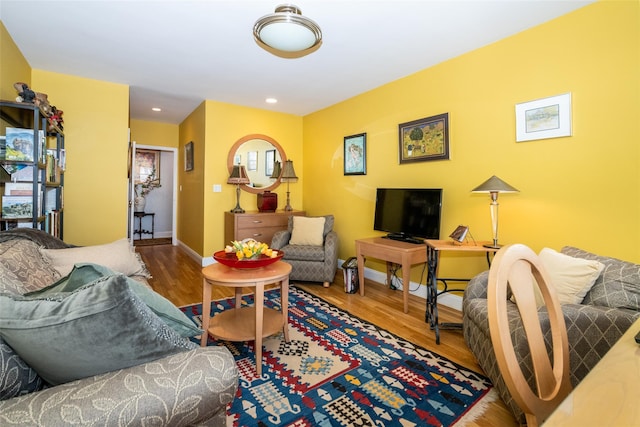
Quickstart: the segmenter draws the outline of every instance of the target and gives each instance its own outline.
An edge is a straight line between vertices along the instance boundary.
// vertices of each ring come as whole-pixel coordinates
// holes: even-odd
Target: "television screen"
[[[389,232],[388,237],[400,240],[415,238],[439,239],[440,233],[441,208],[442,200],[442,189],[412,189],[390,188],[377,188],[374,222],[374,230]]]

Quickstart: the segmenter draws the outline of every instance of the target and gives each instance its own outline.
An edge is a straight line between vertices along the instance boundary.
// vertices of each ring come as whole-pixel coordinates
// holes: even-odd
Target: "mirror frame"
[[[227,161],[228,171],[229,175],[232,173],[234,158],[237,151],[242,144],[250,140],[257,139],[261,139],[266,141],[273,145],[280,155],[282,167],[287,159],[283,148],[271,137],[261,134],[249,134],[236,141],[229,151]],[[271,185],[257,188],[244,184],[239,186],[242,189],[250,193],[257,194],[262,193],[265,191],[272,191],[280,185],[280,175]]]

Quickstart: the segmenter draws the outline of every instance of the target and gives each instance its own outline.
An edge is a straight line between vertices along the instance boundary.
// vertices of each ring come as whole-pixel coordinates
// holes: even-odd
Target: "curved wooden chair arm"
[[[488,315],[491,339],[495,350],[498,365],[509,391],[516,402],[525,413],[528,426],[536,426],[547,418],[572,390],[569,373],[569,352],[567,331],[562,311],[554,289],[536,254],[525,245],[516,244],[503,247],[496,255],[490,269],[488,285]],[[535,375],[536,391],[530,387],[521,369],[512,342],[507,313],[507,292],[509,287],[514,296],[526,335]],[[535,301],[534,290],[535,283],[537,283],[548,311],[551,330],[553,360],[551,360],[546,347]]]

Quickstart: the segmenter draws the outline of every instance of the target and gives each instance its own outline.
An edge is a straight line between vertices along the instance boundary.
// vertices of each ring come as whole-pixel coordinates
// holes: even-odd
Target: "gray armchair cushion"
[[[38,244],[32,241],[24,239],[14,239],[0,243],[0,292],[8,292],[14,294],[20,294],[39,289],[52,283],[59,279],[60,275],[52,268],[48,261],[41,255]]]
[[[8,399],[25,394],[40,390],[43,386],[43,382],[40,376],[22,360],[18,354],[9,346],[4,341],[0,336],[0,401]]]
[[[132,291],[123,275],[115,275],[99,279],[71,293],[53,295],[43,298],[32,299],[20,296],[0,296],[0,336],[48,383],[54,385],[144,363],[172,354],[194,348],[194,344],[181,337],[161,321]]]
[[[609,257],[600,256],[574,247],[567,246],[562,249],[562,253],[574,257],[591,260],[596,260],[606,265],[604,270],[584,299],[583,304],[595,305],[609,307],[630,309],[640,311],[640,265]]]

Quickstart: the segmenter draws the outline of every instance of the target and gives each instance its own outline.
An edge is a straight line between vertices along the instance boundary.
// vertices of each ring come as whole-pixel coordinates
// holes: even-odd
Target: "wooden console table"
[[[409,309],[408,304],[409,299],[410,277],[411,266],[415,264],[424,263],[427,261],[427,253],[424,244],[415,244],[403,242],[381,237],[375,237],[356,240],[356,253],[358,268],[360,295],[364,296],[365,289],[364,278],[364,263],[367,256],[378,259],[383,260],[387,262],[387,282],[390,283],[391,277],[391,272],[393,264],[400,264],[402,269],[403,305],[403,309],[404,313],[408,313]]]
[[[445,323],[439,325],[438,314],[437,299],[439,295],[447,292],[458,291],[463,291],[463,289],[450,289],[447,282],[467,282],[471,279],[465,278],[450,278],[438,277],[439,253],[444,251],[467,252],[486,254],[488,264],[490,265],[490,255],[498,251],[500,249],[482,246],[491,242],[460,243],[449,240],[429,240],[425,241],[427,246],[426,252],[429,275],[427,282],[427,290],[426,311],[425,320],[435,332],[436,338],[436,344],[440,344],[440,329],[461,329],[461,324]],[[438,291],[438,282],[442,282],[444,286],[443,290]]]
[[[232,341],[248,341],[255,340],[256,368],[257,377],[261,377],[262,369],[262,339],[283,330],[285,342],[289,342],[288,325],[288,307],[289,275],[292,268],[290,264],[279,261],[268,266],[252,269],[234,269],[218,263],[210,265],[202,269],[203,281],[202,328],[201,346],[205,348],[209,334],[221,340]],[[210,318],[211,298],[211,285],[217,285],[235,288],[235,305],[233,309],[226,310]],[[264,307],[264,291],[266,285],[280,282],[281,298],[281,312]],[[242,287],[255,287],[254,307],[241,307]]]

